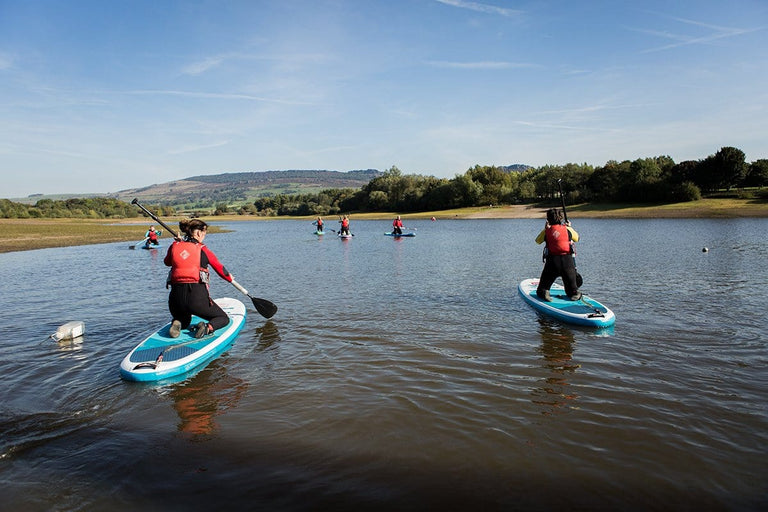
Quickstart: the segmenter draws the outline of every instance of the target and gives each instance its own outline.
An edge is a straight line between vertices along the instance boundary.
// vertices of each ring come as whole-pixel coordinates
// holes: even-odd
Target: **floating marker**
[[[81,321],[72,321],[60,326],[55,333],[49,337],[56,341],[67,340],[72,340],[83,335],[85,331],[85,324]]]

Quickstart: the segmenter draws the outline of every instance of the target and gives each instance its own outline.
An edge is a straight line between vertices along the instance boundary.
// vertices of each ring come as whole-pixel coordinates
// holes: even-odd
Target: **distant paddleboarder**
[[[152,245],[159,246],[159,238],[163,232],[159,230],[156,230],[154,225],[150,225],[148,230],[145,234],[145,246],[148,247]]]

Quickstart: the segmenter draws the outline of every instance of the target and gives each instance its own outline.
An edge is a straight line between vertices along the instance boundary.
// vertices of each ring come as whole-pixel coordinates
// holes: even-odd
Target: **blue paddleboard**
[[[246,311],[244,304],[237,299],[229,298],[219,298],[214,301],[226,312],[230,319],[227,325],[211,334],[198,339],[194,338],[194,331],[183,329],[177,338],[169,337],[170,322],[149,336],[124,357],[120,365],[120,374],[123,379],[133,381],[156,381],[182,375],[195,369],[203,367],[222,353],[232,344],[245,323]],[[193,315],[191,325],[196,325],[201,319]]]
[[[143,250],[144,249],[148,250],[153,249],[157,249],[161,247],[160,243],[156,245],[152,244],[146,245],[146,244],[141,246]]]
[[[523,299],[536,310],[564,322],[580,325],[596,327],[607,327],[613,325],[615,321],[614,313],[608,308],[599,302],[585,295],[578,301],[572,301],[565,294],[564,288],[558,284],[553,284],[550,290],[552,301],[548,302],[539,298],[536,293],[539,278],[523,280],[518,286],[518,290]]]
[[[392,236],[397,238],[402,237],[414,237],[417,235],[414,233],[406,233],[398,234],[390,232],[385,232],[387,233],[383,233],[387,236]]]

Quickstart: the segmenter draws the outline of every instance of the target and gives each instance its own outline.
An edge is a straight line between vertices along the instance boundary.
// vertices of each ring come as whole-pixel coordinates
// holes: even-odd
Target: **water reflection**
[[[179,417],[178,432],[191,437],[192,441],[203,441],[213,438],[218,429],[218,425],[215,420],[217,416],[239,403],[248,388],[248,383],[241,379],[229,376],[226,372],[225,367],[214,363],[209,367],[183,383],[177,384],[172,387],[169,394],[173,401],[173,406]]]
[[[276,324],[272,320],[268,320],[263,325],[256,328],[255,330],[256,334],[255,339],[257,340],[256,351],[264,351],[276,342],[280,341],[280,335]]]
[[[544,378],[540,386],[533,391],[534,396],[533,403],[546,407],[542,414],[549,415],[554,414],[566,406],[570,408],[576,407],[572,403],[578,396],[567,392],[569,384],[566,377],[581,366],[572,363],[573,355],[574,334],[570,328],[562,324],[539,318],[539,332],[542,342],[538,351],[541,355],[543,360],[543,367],[547,368],[550,374]]]

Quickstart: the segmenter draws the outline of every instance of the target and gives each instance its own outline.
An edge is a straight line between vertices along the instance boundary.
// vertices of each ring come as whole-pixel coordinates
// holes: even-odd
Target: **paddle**
[[[277,311],[277,306],[273,303],[265,299],[253,297],[248,292],[248,291],[233,279],[230,283],[240,291],[251,299],[254,306],[261,315],[266,318],[271,318]]]
[[[273,303],[265,299],[252,297],[245,288],[240,285],[233,279],[230,283],[240,291],[251,299],[254,306],[259,313],[266,318],[271,318],[277,311],[277,306]],[[180,239],[179,235],[170,227],[166,224],[153,213],[140,204],[135,197],[131,203],[137,206],[145,213],[162,226],[176,239]]]
[[[129,246],[129,249],[135,249],[136,246],[142,245],[146,243],[148,239],[148,237],[145,237],[142,241],[134,245]]]
[[[559,190],[564,217],[566,223],[568,223],[567,211],[566,210],[565,201],[561,185],[561,179],[557,180]],[[577,287],[581,287],[583,284],[583,278],[576,269],[576,279]],[[574,256],[574,266],[575,264],[575,254]]]

